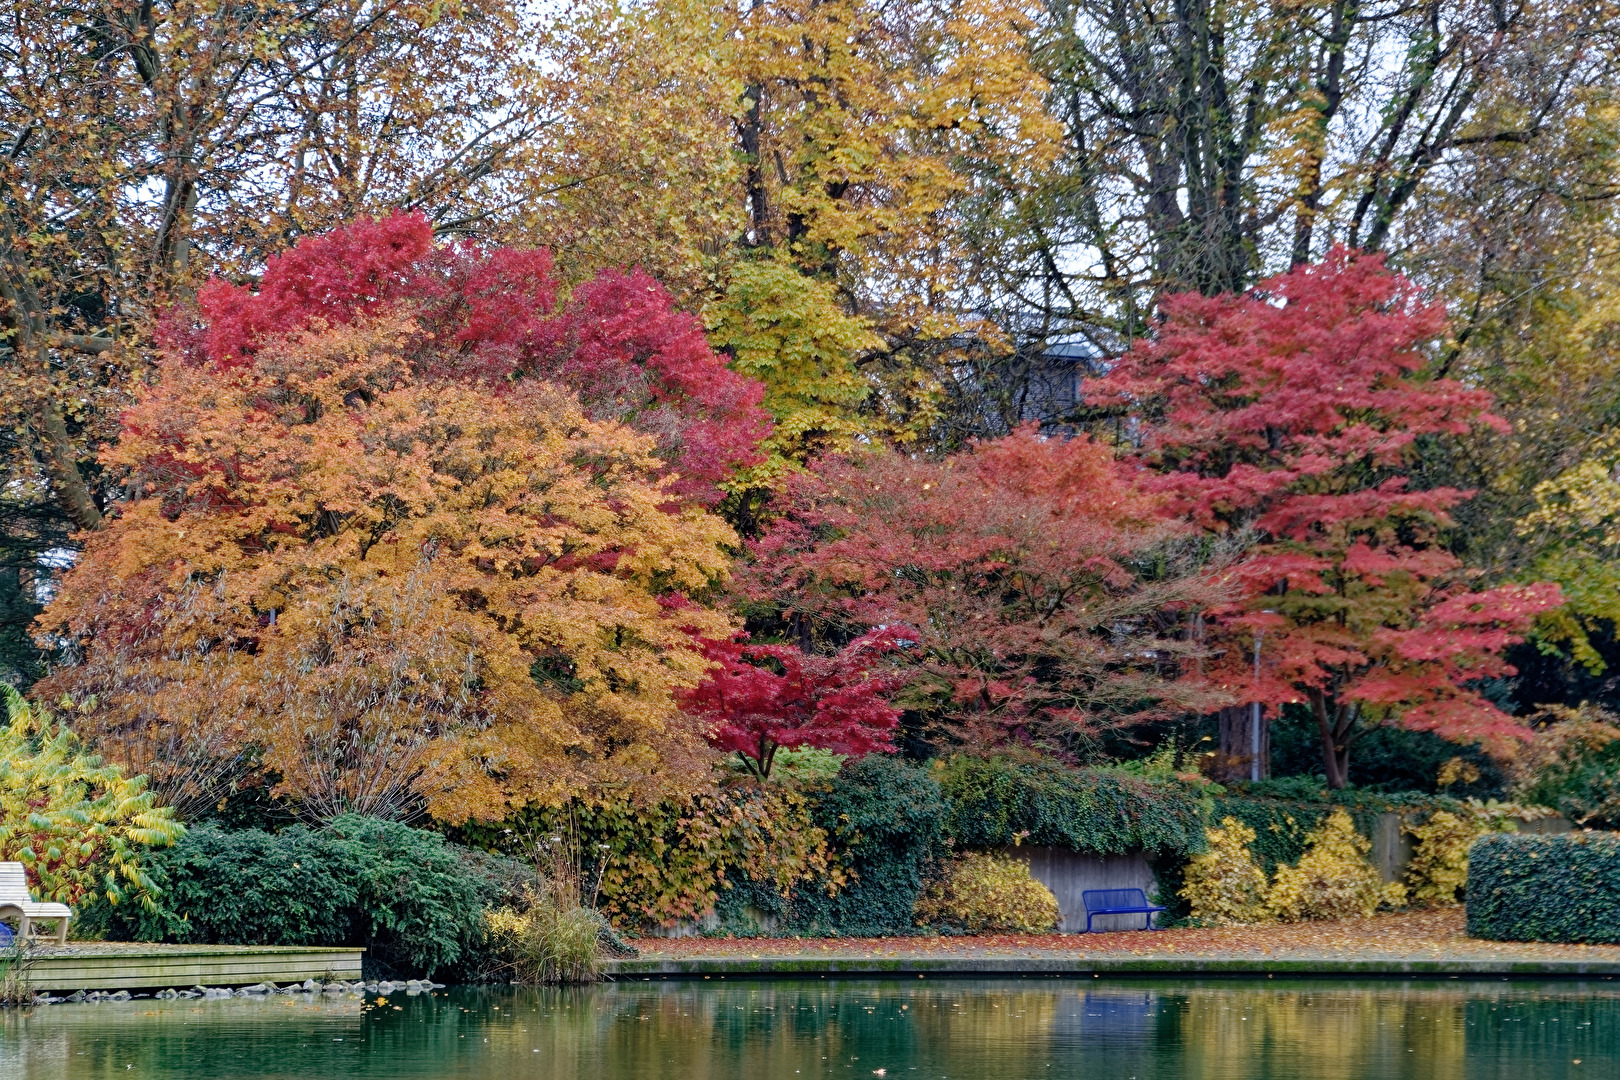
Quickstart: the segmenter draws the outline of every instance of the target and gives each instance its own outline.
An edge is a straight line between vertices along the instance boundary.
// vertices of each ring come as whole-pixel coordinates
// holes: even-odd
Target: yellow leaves
[[[1257,837],[1254,831],[1233,817],[1225,817],[1220,827],[1207,829],[1209,850],[1190,861],[1185,872],[1185,884],[1178,894],[1191,903],[1191,915],[1203,923],[1217,925],[1243,925],[1267,921],[1268,915],[1265,905],[1267,884],[1265,875],[1252,858],[1248,846]]]
[[[1365,857],[1371,843],[1356,833],[1350,814],[1336,808],[1307,839],[1308,848],[1297,864],[1279,866],[1270,885],[1248,849],[1257,834],[1235,818],[1224,818],[1220,828],[1208,829],[1210,850],[1189,862],[1181,896],[1191,902],[1194,917],[1219,925],[1240,925],[1280,920],[1285,922],[1371,916],[1381,905],[1398,906],[1405,902],[1405,888],[1398,883],[1385,885]]]
[[[1010,856],[996,853],[966,853],[950,868],[946,879],[933,885],[918,900],[915,912],[919,925],[943,925],[959,927],[971,933],[1007,931],[1030,933],[1051,933],[1057,926],[1061,916],[1058,903],[1048,887],[1031,877],[1028,863]]]
[[[0,861],[23,861],[38,899],[74,905],[97,891],[116,903],[134,896],[150,905],[151,883],[140,868],[140,848],[170,845],[185,832],[169,808],[157,808],[143,777],[128,777],[120,769],[88,754],[71,730],[44,711],[30,706],[9,686],[0,685],[7,712],[5,726],[0,729]]]
[[[709,304],[705,320],[712,343],[732,356],[731,368],[766,383],[765,407],[772,413],[776,427],[766,447],[774,460],[762,468],[777,471],[784,462],[799,464],[821,452],[847,452],[861,436],[880,433],[881,421],[862,409],[874,389],[856,366],[862,355],[882,348],[883,342],[862,320],[847,315],[830,284],[807,277],[782,259],[745,260],[734,267],[725,296]]]
[[[1357,916],[1370,917],[1381,905],[1398,906],[1405,902],[1405,888],[1398,883],[1383,884],[1377,872],[1365,858],[1372,844],[1356,832],[1349,813],[1336,808],[1308,838],[1308,848],[1295,866],[1279,866],[1265,900],[1268,913],[1284,921],[1345,918]]]
[[[1478,816],[1459,816],[1446,811],[1435,811],[1424,824],[1417,826],[1407,825],[1405,831],[1417,838],[1418,844],[1406,872],[1411,898],[1419,903],[1445,905],[1457,903],[1459,893],[1467,884],[1469,847],[1475,839],[1491,830],[1488,824]]]

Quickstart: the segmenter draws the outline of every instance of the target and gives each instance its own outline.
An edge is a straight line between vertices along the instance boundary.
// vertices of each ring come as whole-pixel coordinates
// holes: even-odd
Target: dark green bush
[[[1558,835],[1491,834],[1480,838],[1470,848],[1466,905],[1468,934],[1488,940],[1620,944],[1620,833],[1578,832]]]
[[[849,875],[850,882],[830,896],[822,883],[805,883],[787,900],[770,888],[743,879],[721,894],[716,907],[723,932],[757,932],[759,915],[775,918],[777,933],[863,936],[914,933],[913,910],[938,853],[939,827],[944,808],[939,785],[929,770],[889,755],[874,755],[846,763],[832,782],[810,789],[814,824],[827,830],[840,867]]]
[[[193,827],[179,843],[154,853],[152,872],[162,891],[156,913],[129,908],[94,913],[112,937],[128,940],[204,943],[366,946],[369,964],[382,971],[431,975],[474,963],[485,938],[484,908],[506,902],[520,889],[526,870],[511,862],[453,846],[435,833],[359,815],[344,815],[318,831],[296,826],[275,834],[253,829],[229,831],[206,825]]]
[[[994,848],[1019,841],[1105,855],[1144,851],[1151,857],[1184,856],[1205,850],[1203,806],[1198,795],[1185,784],[1151,781],[1106,770],[1073,769],[1054,762],[958,756],[936,763],[934,768],[947,803],[943,832],[961,848]]]

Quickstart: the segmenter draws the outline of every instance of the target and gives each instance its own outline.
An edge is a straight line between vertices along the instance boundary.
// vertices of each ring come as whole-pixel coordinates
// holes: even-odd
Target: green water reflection
[[[1032,979],[992,981],[633,982],[570,990],[456,990],[433,996],[388,1000],[272,998],[53,1006],[0,1014],[0,1077],[28,1080],[134,1077],[174,1080],[478,1077],[547,1080],[758,1080],[762,1078],[866,1077],[1022,1080],[1068,1077],[1119,1080],[1540,1080],[1620,1078],[1620,984],[1609,982],[1156,982]]]

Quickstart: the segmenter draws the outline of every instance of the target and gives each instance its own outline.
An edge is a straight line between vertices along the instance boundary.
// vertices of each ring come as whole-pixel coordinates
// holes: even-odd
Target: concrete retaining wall
[[[1427,818],[1428,811],[1406,814],[1391,812],[1380,814],[1375,821],[1370,839],[1373,845],[1368,857],[1386,882],[1402,881],[1416,848],[1416,839],[1403,828],[1405,823],[1419,824]],[[1558,834],[1573,830],[1573,823],[1561,816],[1530,820],[1521,819],[1517,822],[1518,832],[1533,834]]]
[[[1081,854],[1065,848],[1024,845],[1005,849],[1005,853],[1029,863],[1032,877],[1046,885],[1057,899],[1062,916],[1059,929],[1064,932],[1085,932],[1086,916],[1082,896],[1083,891],[1099,889],[1137,888],[1150,897],[1158,887],[1144,855],[1140,853],[1105,857]],[[1142,929],[1144,916],[1098,916],[1093,921],[1093,929],[1098,931]]]

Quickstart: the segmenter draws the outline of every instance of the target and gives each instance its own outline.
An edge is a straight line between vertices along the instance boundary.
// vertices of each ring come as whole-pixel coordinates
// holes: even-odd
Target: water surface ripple
[[[571,989],[457,988],[430,996],[377,998],[286,997],[61,1005],[0,1012],[0,1076],[15,1080],[86,1080],[115,1076],[161,1080],[306,1080],[335,1078],[557,1080],[758,1080],[871,1077],[958,1080],[1045,1080],[1050,1077],[1143,1080],[1538,1080],[1620,1078],[1620,982],[1410,981],[1412,982],[1030,980],[867,980],[630,982]]]

